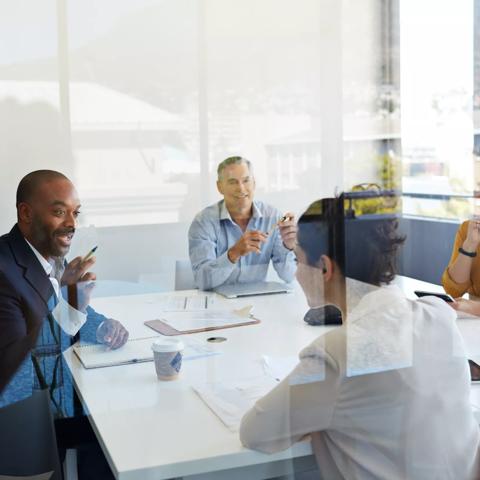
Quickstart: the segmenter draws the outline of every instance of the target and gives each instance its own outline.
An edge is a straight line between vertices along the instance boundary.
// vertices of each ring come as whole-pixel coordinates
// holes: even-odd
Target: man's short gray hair
[[[252,172],[252,167],[251,162],[247,159],[243,157],[239,156],[233,156],[227,158],[220,163],[217,168],[217,177],[220,181],[223,170],[227,167],[227,166],[235,164],[246,164],[249,170],[249,172]]]

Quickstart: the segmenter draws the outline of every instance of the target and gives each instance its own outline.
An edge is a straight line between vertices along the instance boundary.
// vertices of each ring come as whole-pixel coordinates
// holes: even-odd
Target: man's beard
[[[49,256],[62,258],[69,252],[69,247],[60,247],[55,241],[55,236],[57,235],[73,233],[75,232],[75,228],[62,228],[49,232],[46,226],[34,215],[32,222],[31,231],[32,239],[35,243],[36,247],[42,254],[46,254]]]

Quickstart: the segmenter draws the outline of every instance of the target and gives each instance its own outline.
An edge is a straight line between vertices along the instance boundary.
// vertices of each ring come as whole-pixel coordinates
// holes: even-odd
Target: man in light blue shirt
[[[281,279],[288,283],[294,279],[296,267],[293,250],[296,240],[296,226],[293,213],[285,213],[286,220],[280,221],[282,215],[277,209],[260,201],[254,201],[255,183],[250,162],[242,157],[230,157],[219,164],[217,171],[218,175],[217,188],[224,199],[217,203],[206,208],[196,215],[189,229],[189,253],[193,272],[197,287],[203,290],[213,289],[223,284],[257,282],[265,280],[270,260]]]

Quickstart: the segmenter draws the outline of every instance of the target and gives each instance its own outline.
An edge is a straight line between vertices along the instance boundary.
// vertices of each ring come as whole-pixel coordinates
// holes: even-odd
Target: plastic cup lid
[[[172,338],[160,338],[153,342],[151,347],[154,352],[171,352],[180,351],[184,349],[184,344],[180,339]]]

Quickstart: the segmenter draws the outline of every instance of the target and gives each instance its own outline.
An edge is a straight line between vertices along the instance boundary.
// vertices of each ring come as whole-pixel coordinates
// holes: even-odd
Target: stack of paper
[[[232,312],[222,311],[204,311],[200,312],[170,312],[162,314],[161,318],[163,322],[180,332],[199,329],[225,327],[225,326],[242,324],[249,320],[247,319],[249,318],[241,317]]]
[[[258,376],[245,379],[203,384],[192,386],[195,391],[206,404],[231,431],[237,431],[242,417],[255,403],[259,399],[271,390],[293,370],[298,362],[297,356],[270,356],[264,355],[260,361]]]
[[[206,404],[232,432],[238,431],[241,419],[246,412],[254,405],[256,401],[271,390],[278,382],[267,375],[259,377],[246,379],[240,381],[209,383],[202,385],[193,386],[193,388],[200,397]]]
[[[230,311],[226,310],[215,310],[190,312],[186,311],[168,312],[162,314],[161,317],[162,322],[170,326],[179,332],[183,332],[193,330],[211,328],[216,328],[235,325],[244,324],[250,320],[251,305],[242,309]]]

